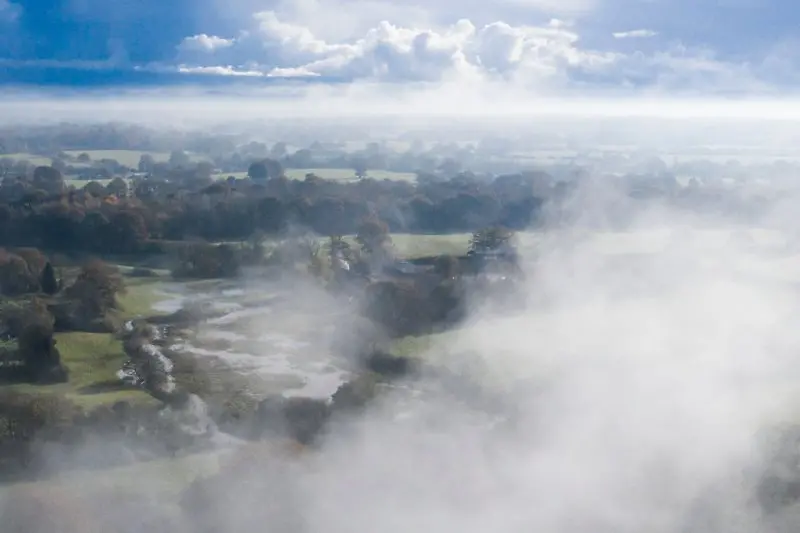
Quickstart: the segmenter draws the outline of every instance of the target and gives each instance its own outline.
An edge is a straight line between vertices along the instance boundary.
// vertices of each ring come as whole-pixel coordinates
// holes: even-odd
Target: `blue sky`
[[[534,94],[603,94],[625,91],[665,94],[765,94],[795,92],[800,64],[797,51],[800,37],[800,8],[788,0],[492,0],[68,0],[0,0],[0,84],[64,88],[195,85],[212,87],[270,85],[289,78],[300,78],[312,83],[415,83],[448,85],[489,83],[515,87]]]

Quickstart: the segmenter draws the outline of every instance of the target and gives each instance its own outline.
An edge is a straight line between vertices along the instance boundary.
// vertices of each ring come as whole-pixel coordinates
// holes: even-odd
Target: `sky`
[[[520,94],[541,96],[680,95],[707,97],[795,95],[800,69],[797,47],[800,30],[800,8],[789,0],[201,0],[199,0],[0,0],[0,84],[5,87],[33,86],[75,89],[195,86],[206,87],[267,87],[292,81],[321,86],[448,87],[450,91],[480,86],[512,89]]]

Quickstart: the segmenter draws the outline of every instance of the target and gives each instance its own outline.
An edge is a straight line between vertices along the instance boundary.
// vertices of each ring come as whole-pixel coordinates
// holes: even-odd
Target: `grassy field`
[[[122,400],[138,403],[149,403],[154,401],[150,396],[141,390],[122,387],[116,375],[126,357],[121,342],[109,333],[63,332],[55,335],[57,346],[62,358],[69,371],[69,382],[57,385],[42,386],[25,384],[11,385],[2,387],[20,392],[62,394],[81,407],[88,409],[104,405],[109,405]],[[151,314],[152,307],[159,299],[158,291],[159,279],[141,278],[126,279],[127,292],[119,297],[120,318],[125,319]]]
[[[468,250],[471,234],[463,233],[439,235],[427,235],[395,233],[391,235],[393,244],[399,256],[406,258],[412,258],[444,254],[458,255],[465,254]]]
[[[170,152],[143,151],[129,150],[68,150],[66,153],[76,157],[82,153],[86,153],[94,161],[98,161],[102,159],[112,159],[127,167],[136,168],[142,155],[149,154],[157,162],[165,162],[169,160]],[[197,162],[208,160],[208,158],[204,156],[196,154],[189,154],[190,159]]]
[[[285,172],[288,178],[292,179],[303,180],[307,174],[312,173],[324,179],[347,181],[355,181],[356,177],[352,169],[333,168],[311,168],[307,169],[286,169]],[[406,173],[381,170],[372,170],[367,173],[368,177],[378,180],[414,181],[416,177],[414,173]],[[218,179],[225,179],[230,176],[240,179],[247,177],[247,172],[234,172],[232,173],[218,173],[213,176]]]
[[[147,154],[151,155],[156,162],[165,162],[169,160],[170,152],[127,150],[68,150],[64,152],[75,157],[83,153],[88,154],[92,161],[98,161],[102,159],[112,159],[117,161],[121,164],[132,168],[136,168],[142,155]],[[52,160],[50,157],[25,153],[1,154],[0,158],[10,158],[16,160],[28,160],[31,164],[38,165],[50,165]],[[204,161],[209,159],[206,156],[198,154],[189,154],[190,159],[194,161]]]
[[[116,372],[120,369],[125,357],[121,342],[110,334],[78,332],[56,333],[55,338],[63,362],[69,370],[69,383],[45,386],[22,384],[3,386],[4,389],[26,393],[39,394],[62,394],[77,405],[89,410],[96,407],[113,404],[118,401],[126,401],[134,403],[143,403],[156,402],[149,395],[140,390],[123,388],[116,376]]]
[[[81,189],[85,187],[90,181],[94,181],[98,183],[103,186],[107,185],[113,180],[109,179],[86,180],[67,179],[63,180],[68,187],[74,187],[77,189]]]
[[[51,158],[38,155],[31,154],[25,153],[15,153],[13,154],[6,154],[0,155],[0,159],[4,158],[8,158],[12,159],[16,161],[25,160],[36,166],[49,166],[53,160]]]

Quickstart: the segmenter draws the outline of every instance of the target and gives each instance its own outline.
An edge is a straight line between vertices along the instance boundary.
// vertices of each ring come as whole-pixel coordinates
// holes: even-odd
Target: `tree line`
[[[322,235],[354,235],[365,218],[374,217],[386,224],[390,232],[416,232],[425,233],[470,232],[486,226],[499,225],[511,228],[523,228],[535,223],[544,199],[533,192],[538,182],[547,181],[547,176],[534,175],[505,176],[489,182],[466,174],[444,181],[408,182],[366,179],[355,182],[327,181],[311,174],[303,180],[291,180],[275,169],[248,179],[216,181],[198,171],[197,167],[176,169],[159,177],[148,176],[128,182],[118,178],[105,185],[91,181],[82,190],[67,186],[61,173],[53,167],[37,167],[30,173],[6,178],[0,185],[0,246],[32,246],[50,250],[85,251],[99,253],[141,253],[149,243],[160,241],[211,241],[244,240],[257,233],[276,234],[297,226]]]

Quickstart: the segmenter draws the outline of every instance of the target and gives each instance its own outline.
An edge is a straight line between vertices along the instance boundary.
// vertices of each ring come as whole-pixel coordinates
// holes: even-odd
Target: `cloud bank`
[[[201,34],[186,38],[177,48],[175,70],[193,73],[207,72],[219,75],[260,75],[266,77],[324,77],[350,81],[405,83],[413,82],[504,83],[542,94],[556,94],[565,90],[588,93],[613,88],[704,93],[748,93],[770,91],[770,67],[769,63],[743,64],[718,58],[712,50],[686,47],[678,42],[647,53],[640,50],[624,51],[584,45],[578,32],[570,23],[555,18],[542,25],[516,25],[500,21],[479,25],[465,18],[439,28],[404,27],[383,20],[358,37],[340,40],[329,40],[316,35],[308,26],[283,20],[272,10],[253,15],[253,26],[232,37]],[[657,31],[642,29],[612,34],[616,41],[656,37]]]
[[[16,20],[0,39],[0,61],[15,68],[0,74],[0,84],[64,85],[77,88],[99,85],[241,84],[303,78],[318,84],[343,83],[488,85],[510,87],[536,96],[653,93],[701,96],[791,94],[797,85],[799,68],[794,56],[795,31],[791,16],[778,16],[784,0],[765,0],[757,10],[747,2],[712,4],[679,0],[669,3],[628,0],[505,0],[490,4],[475,1],[361,0],[272,0],[268,2],[203,0],[168,3],[145,0],[137,7],[105,5],[89,0],[46,12],[30,0],[0,0],[0,20]]]

